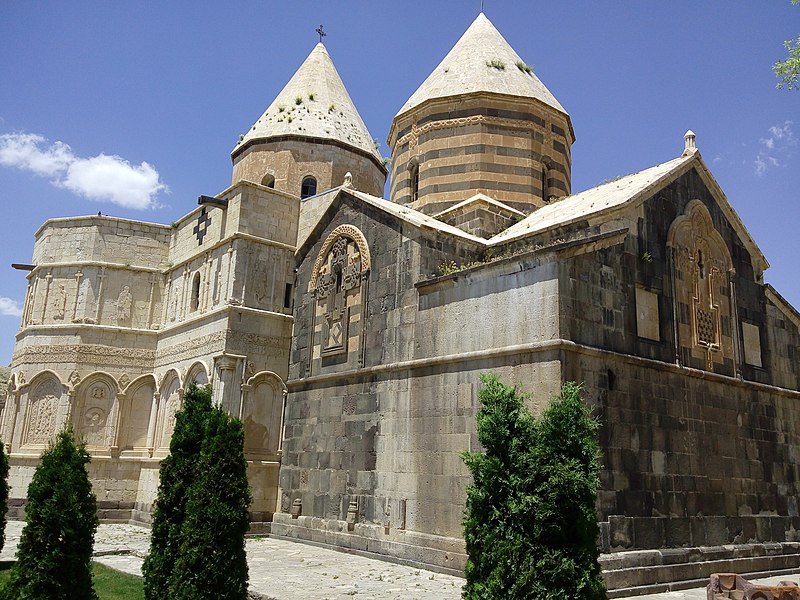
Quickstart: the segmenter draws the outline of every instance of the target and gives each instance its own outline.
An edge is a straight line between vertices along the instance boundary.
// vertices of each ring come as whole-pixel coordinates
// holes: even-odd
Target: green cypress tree
[[[174,430],[170,443],[170,454],[160,463],[160,480],[153,514],[150,549],[143,565],[145,599],[150,600],[162,600],[168,597],[169,584],[181,544],[181,531],[186,515],[186,507],[189,491],[198,474],[198,464],[207,420],[212,408],[210,388],[201,388],[192,383],[184,394],[182,408],[177,412]]]
[[[19,543],[17,558],[3,596],[8,599],[88,600],[97,598],[92,585],[91,558],[95,532],[98,524],[96,499],[92,491],[86,468],[90,458],[83,444],[77,446],[71,429],[64,429],[42,455],[27,492],[26,521]]]
[[[580,399],[580,386],[569,382],[537,422],[524,404],[524,397],[514,388],[504,385],[492,373],[481,376],[483,384],[479,397],[483,405],[477,416],[477,432],[485,453],[464,453],[464,459],[473,476],[473,484],[468,487],[464,527],[468,556],[464,597],[468,599],[553,599],[598,600],[606,597],[598,559],[597,535],[598,531],[595,502],[599,478],[599,454],[596,434],[598,426]]]
[[[251,498],[247,477],[247,467],[244,455],[244,431],[241,421],[231,417],[218,407],[213,410],[207,421],[199,461],[199,475],[189,491],[185,519],[181,532],[181,546],[170,583],[169,599],[179,600],[211,597],[221,600],[243,600],[247,598],[248,569],[246,559],[244,537],[249,527],[248,508]]]
[[[8,506],[8,498],[9,490],[8,483],[9,465],[8,458],[5,451],[5,446],[0,439],[0,551],[3,549],[5,540],[5,532],[7,521],[6,515]]]

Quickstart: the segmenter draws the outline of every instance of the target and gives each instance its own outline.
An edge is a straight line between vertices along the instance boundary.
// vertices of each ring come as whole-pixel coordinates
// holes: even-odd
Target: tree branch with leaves
[[[800,36],[795,40],[787,40],[784,44],[788,52],[788,56],[785,60],[776,62],[773,66],[774,71],[779,80],[777,84],[777,88],[782,89],[795,90],[800,89],[800,83],[797,78],[800,77]],[[800,0],[791,0],[793,5],[800,5]]]

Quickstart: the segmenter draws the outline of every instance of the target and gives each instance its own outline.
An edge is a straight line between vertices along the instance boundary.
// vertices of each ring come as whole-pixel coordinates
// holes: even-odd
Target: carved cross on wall
[[[203,207],[200,214],[196,225],[193,229],[193,233],[195,234],[198,241],[198,245],[201,245],[203,243],[203,239],[207,233],[208,228],[211,222],[211,217],[207,214],[205,206]]]
[[[324,354],[346,352],[346,342],[348,333],[349,311],[347,297],[348,292],[361,284],[361,262],[359,253],[351,240],[342,236],[337,239],[329,251],[324,269],[318,280],[316,294],[326,326],[322,350]]]

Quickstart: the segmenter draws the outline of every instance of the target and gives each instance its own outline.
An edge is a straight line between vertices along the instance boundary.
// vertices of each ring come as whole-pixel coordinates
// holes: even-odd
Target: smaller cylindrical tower
[[[575,139],[569,115],[485,16],[481,14],[439,65],[394,117],[388,141],[391,150],[391,199],[434,216],[477,194],[483,194],[525,213],[544,205],[554,197],[569,195],[571,188],[571,145]]]

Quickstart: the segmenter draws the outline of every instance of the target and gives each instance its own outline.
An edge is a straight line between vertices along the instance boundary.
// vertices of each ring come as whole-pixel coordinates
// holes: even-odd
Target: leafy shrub
[[[185,393],[181,410],[177,412],[175,427],[170,446],[170,454],[161,464],[159,488],[153,518],[150,552],[144,563],[145,597],[149,600],[202,598],[207,597],[242,600],[246,598],[248,574],[244,544],[244,536],[249,526],[248,507],[251,498],[247,479],[243,427],[240,421],[229,416],[220,407],[212,407],[210,387],[199,388],[192,383]]]
[[[479,395],[482,405],[477,417],[477,432],[486,453],[464,453],[463,457],[475,480],[468,488],[464,527],[468,556],[464,597],[468,599],[556,599],[595,600],[607,597],[598,561],[598,528],[595,503],[599,477],[598,425],[590,416],[580,397],[580,385],[567,382],[540,419],[535,419],[524,404],[524,397],[514,388],[504,385],[492,373],[481,376],[483,387]]]
[[[211,392],[191,384],[184,395],[182,407],[176,414],[176,421],[170,444],[170,454],[161,462],[159,475],[160,479],[152,520],[150,551],[143,564],[145,595],[146,600],[161,600],[168,597],[169,584],[181,544],[181,529],[186,517],[186,506],[189,490],[196,477],[206,421],[212,409]]]
[[[26,521],[19,543],[17,559],[2,597],[11,600],[24,599],[85,600],[98,598],[92,584],[91,560],[94,537],[98,523],[96,498],[92,492],[86,468],[90,458],[83,444],[77,446],[71,429],[64,429],[42,455],[27,492]]]
[[[200,454],[198,478],[189,491],[185,521],[181,533],[181,547],[170,584],[171,598],[191,600],[203,597],[240,600],[247,597],[248,570],[244,542],[244,537],[249,527],[248,505],[251,499],[243,450],[244,432],[241,421],[232,418],[217,406],[211,413],[206,422],[205,434]]]

